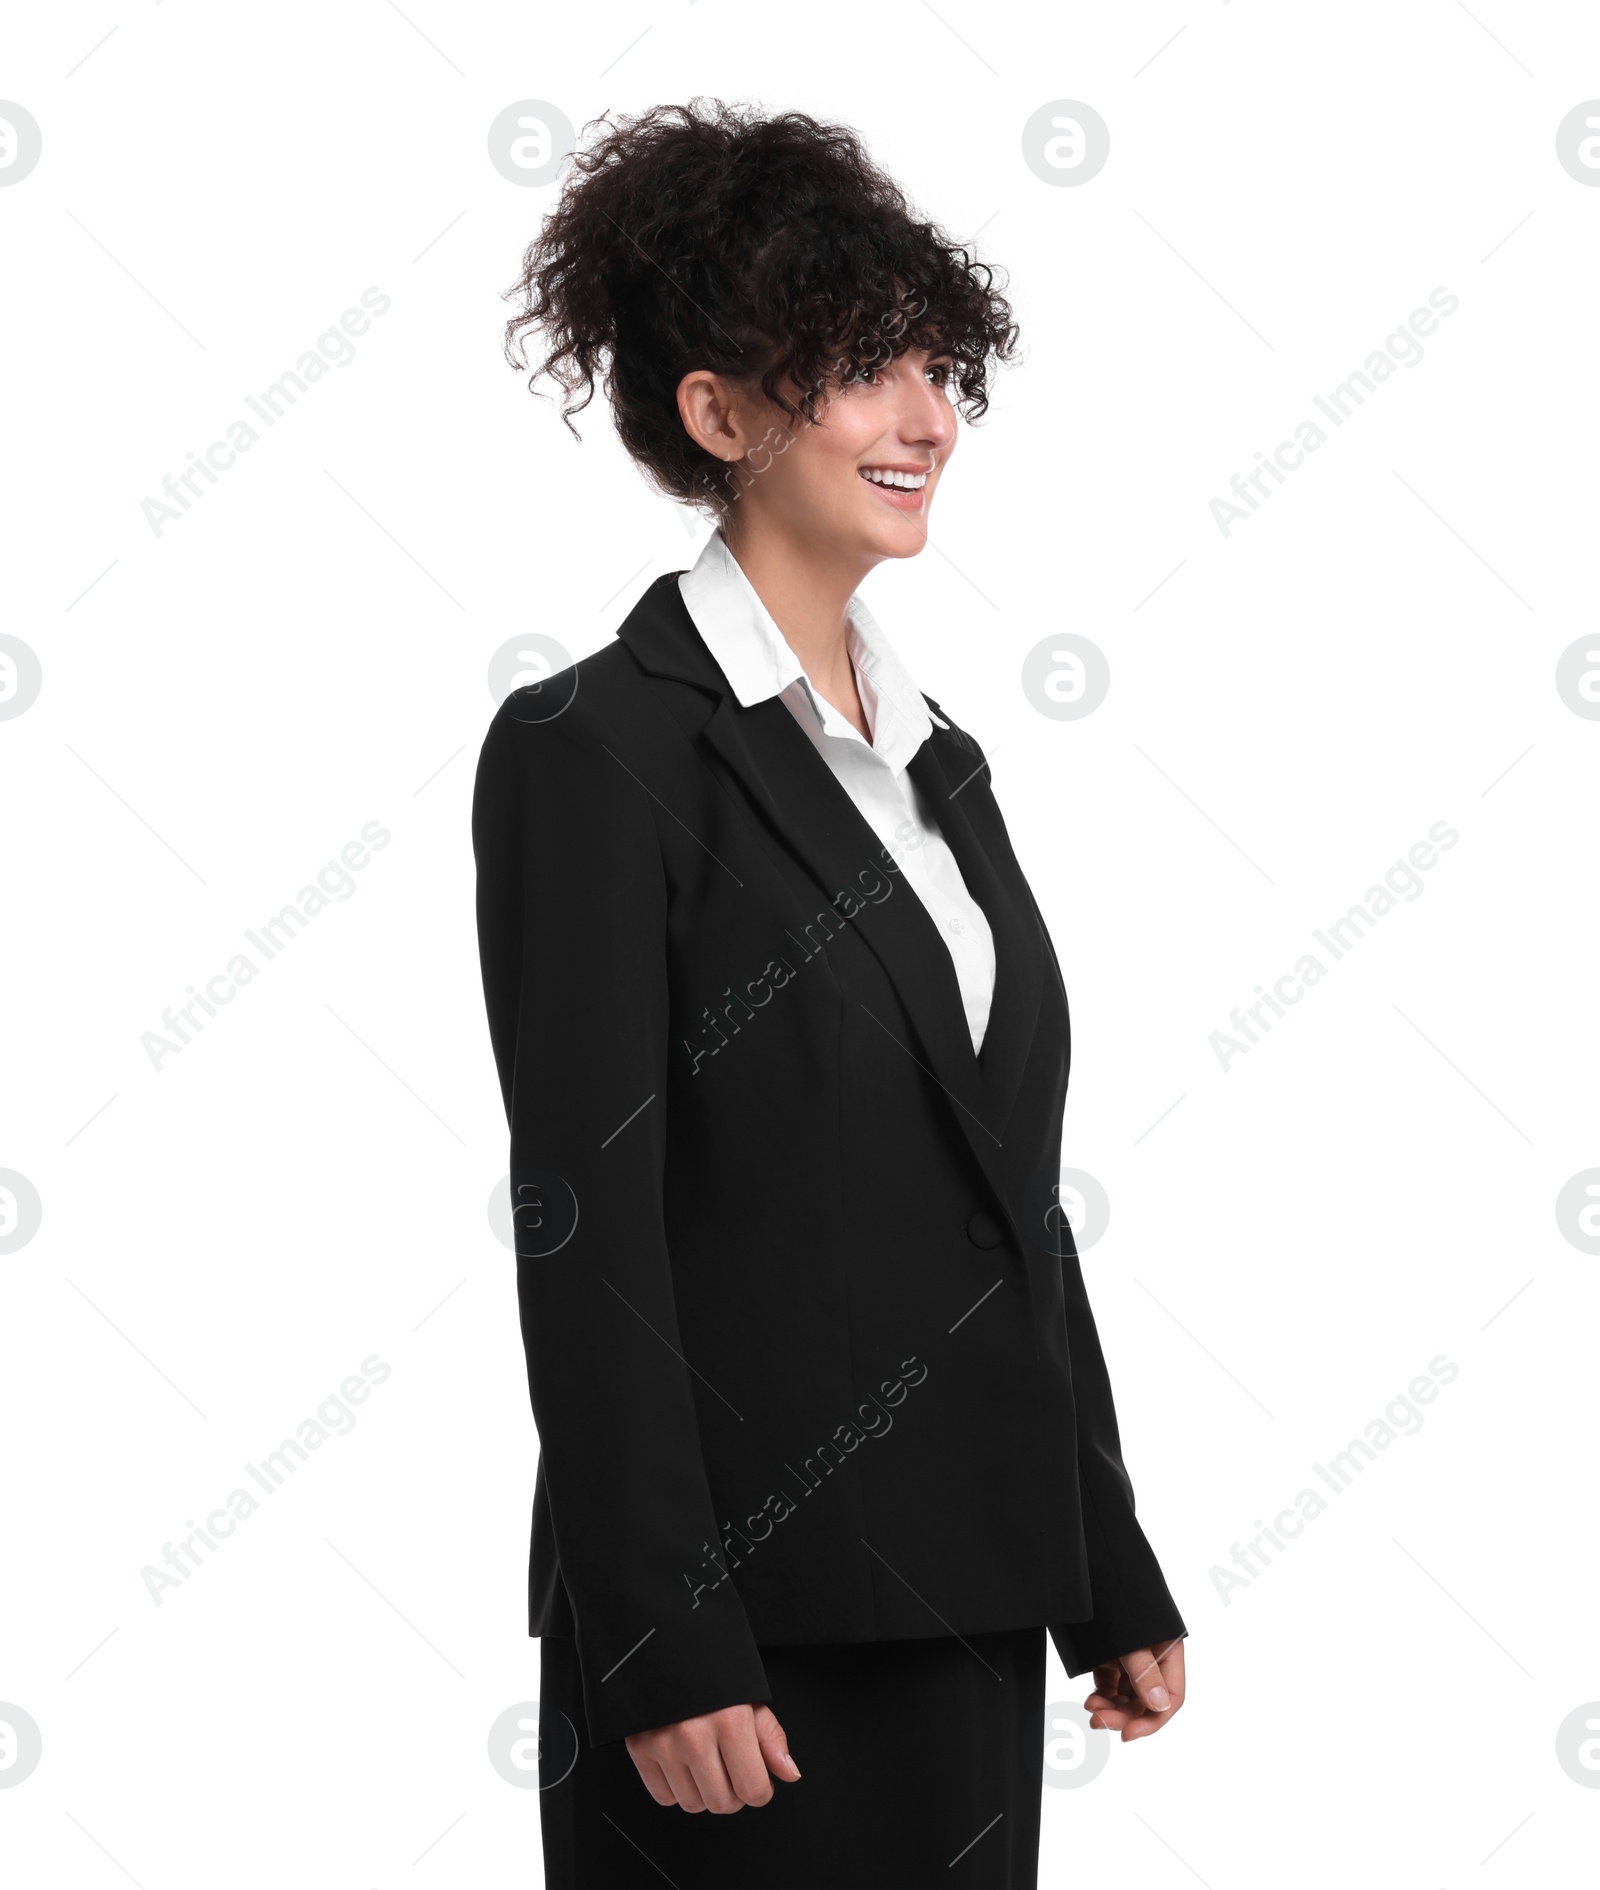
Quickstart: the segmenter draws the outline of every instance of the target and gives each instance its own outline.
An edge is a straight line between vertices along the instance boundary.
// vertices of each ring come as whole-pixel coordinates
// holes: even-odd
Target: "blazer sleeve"
[[[667,900],[664,868],[650,800],[573,701],[566,714],[536,722],[515,693],[492,722],[478,761],[472,817],[480,954],[490,1033],[509,1123],[520,1323],[560,1570],[572,1607],[591,1745],[728,1706],[771,1700],[763,1664],[732,1579],[705,1585],[722,1554],[677,1319],[662,1203],[668,1096]]]
[[[1134,1492],[1122,1459],[1111,1385],[1079,1262],[1068,1234],[1061,1263],[1078,1434],[1078,1468],[1094,1615],[1086,1620],[1051,1625],[1050,1631],[1068,1676],[1076,1676],[1131,1651],[1188,1633],[1135,1513]]]

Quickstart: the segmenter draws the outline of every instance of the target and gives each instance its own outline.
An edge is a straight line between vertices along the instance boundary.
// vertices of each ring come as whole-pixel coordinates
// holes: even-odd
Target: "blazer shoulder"
[[[606,748],[636,750],[654,723],[640,671],[622,644],[614,641],[546,679],[513,690],[501,701],[489,722],[481,753],[514,752],[525,758],[526,766],[569,764],[581,756],[604,755]]]
[[[657,844],[653,798],[645,783],[659,775],[660,725],[642,689],[640,673],[620,644],[610,644],[552,676],[509,692],[493,714],[479,750],[473,789],[473,829],[482,847],[531,828],[547,840],[558,832],[572,842],[598,851]]]

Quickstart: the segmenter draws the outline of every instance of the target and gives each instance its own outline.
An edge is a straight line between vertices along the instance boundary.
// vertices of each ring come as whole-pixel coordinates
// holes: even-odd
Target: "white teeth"
[[[875,483],[899,489],[918,490],[924,487],[928,476],[926,472],[914,473],[903,473],[878,469],[861,469],[862,476]]]

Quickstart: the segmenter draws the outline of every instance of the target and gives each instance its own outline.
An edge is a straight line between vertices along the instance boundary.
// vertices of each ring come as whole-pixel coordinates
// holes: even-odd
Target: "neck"
[[[729,543],[731,553],[814,685],[835,702],[840,694],[855,695],[847,642],[848,603],[874,562],[811,541],[801,541],[767,520],[753,531],[748,520],[736,546]]]

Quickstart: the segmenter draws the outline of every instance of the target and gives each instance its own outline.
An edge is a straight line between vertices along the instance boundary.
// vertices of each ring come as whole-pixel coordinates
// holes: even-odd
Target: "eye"
[[[874,388],[883,385],[885,370],[882,366],[862,365],[852,371],[845,382],[846,386],[866,388]],[[942,390],[948,390],[954,383],[954,366],[951,361],[928,363],[922,371],[928,383]]]

